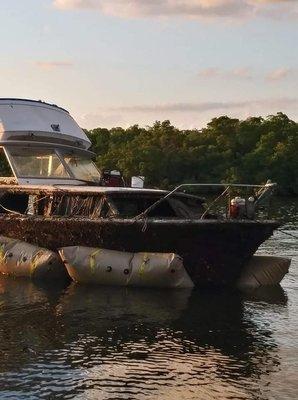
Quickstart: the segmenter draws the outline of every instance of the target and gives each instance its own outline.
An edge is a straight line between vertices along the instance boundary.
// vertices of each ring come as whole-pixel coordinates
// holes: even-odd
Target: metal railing
[[[202,187],[224,188],[224,191],[210,204],[200,218],[203,219],[217,201],[225,195],[228,194],[231,188],[243,188],[260,189],[255,200],[255,204],[259,204],[264,197],[272,194],[273,191],[277,184],[267,180],[267,183],[262,185],[240,184],[236,184],[222,183],[218,184],[208,183],[189,183],[182,184],[176,187],[168,193],[163,197],[159,199],[141,213],[133,218],[136,220],[138,220],[146,217],[150,211],[151,211],[155,208],[161,203],[183,188],[194,187]]]

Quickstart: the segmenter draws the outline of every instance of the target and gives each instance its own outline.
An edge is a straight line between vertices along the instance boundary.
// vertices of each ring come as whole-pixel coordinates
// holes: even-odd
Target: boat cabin
[[[2,180],[3,183],[30,184],[46,185],[65,184],[75,185],[90,184],[98,184],[102,176],[92,160],[93,154],[89,150],[91,143],[86,135],[66,110],[57,106],[39,101],[16,99],[0,99],[0,144],[2,152],[2,166],[6,172],[11,171],[12,179]],[[7,159],[9,165],[4,165]]]
[[[2,153],[0,160],[0,176],[3,170],[7,176],[0,178],[0,213],[18,213],[30,215],[99,218],[110,218],[114,217],[127,218],[137,217],[146,212],[146,217],[190,219],[205,218],[219,218],[205,210],[202,199],[196,196],[188,195],[177,191],[190,186],[210,186],[210,184],[182,184],[172,192],[150,189],[122,187],[121,177],[116,170],[113,175],[100,172],[92,161],[93,154],[90,150],[91,142],[66,109],[40,101],[21,99],[0,99],[0,149]],[[219,198],[226,196],[228,201],[225,217],[237,219],[254,219],[256,206],[264,196],[272,192],[274,184],[268,183],[264,186],[224,184],[211,185],[225,190]],[[248,198],[234,197],[233,188],[248,187],[252,189],[259,188],[260,192],[255,192],[253,196]],[[144,177],[133,177],[140,179]]]
[[[0,144],[2,155],[0,167],[9,176],[0,178],[0,213],[19,213],[27,215],[60,216],[68,216],[98,218],[118,216],[128,218],[133,217],[141,213],[167,193],[161,190],[112,187],[115,179],[119,181],[120,177],[107,177],[105,172],[101,173],[92,161],[93,153],[88,150],[92,144],[84,132],[65,109],[45,102],[22,99],[0,99]],[[147,216],[170,218],[188,218],[196,216],[202,213],[202,201],[196,197],[181,194],[177,194],[172,198],[163,202]]]

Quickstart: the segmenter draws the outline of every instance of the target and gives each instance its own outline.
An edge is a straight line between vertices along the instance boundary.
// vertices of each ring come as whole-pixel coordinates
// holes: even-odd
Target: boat
[[[90,150],[91,142],[66,109],[41,101],[5,98],[0,100],[0,126],[1,168],[8,176],[0,178],[0,235],[20,240],[55,251],[68,246],[81,246],[131,252],[175,253],[182,257],[185,268],[196,286],[230,285],[237,281],[246,263],[251,259],[258,248],[280,226],[279,222],[262,216],[261,202],[270,195],[275,185],[269,182],[263,185],[210,184],[213,188],[224,190],[208,207],[199,195],[185,193],[186,189],[207,186],[200,184],[183,184],[171,191],[139,187],[113,186],[92,161],[94,155]],[[217,199],[228,198],[228,211],[224,213],[212,211]],[[231,199],[230,194],[245,188],[251,189],[255,195],[247,198],[237,196]]]

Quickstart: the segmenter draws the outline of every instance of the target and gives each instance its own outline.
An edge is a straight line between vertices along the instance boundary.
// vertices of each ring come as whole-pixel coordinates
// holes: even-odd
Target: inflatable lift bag
[[[237,283],[237,287],[240,289],[255,289],[261,286],[269,286],[278,285],[284,277],[288,272],[291,261],[290,259],[286,258],[271,256],[253,256],[249,262],[245,266]]]
[[[56,280],[69,279],[67,272],[58,254],[47,249],[38,247],[19,240],[8,238],[9,237],[0,236],[0,273],[11,275],[17,277],[26,277],[35,279]]]
[[[60,255],[66,267],[69,274],[74,281],[81,283],[90,283],[106,285],[156,287],[183,288],[193,287],[194,285],[183,265],[182,259],[178,255],[171,253],[131,253],[102,249],[77,246],[65,247],[59,250]]]

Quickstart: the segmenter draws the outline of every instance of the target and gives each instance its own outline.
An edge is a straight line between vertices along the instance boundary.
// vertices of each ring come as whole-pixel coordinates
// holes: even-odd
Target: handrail
[[[216,202],[227,193],[228,193],[228,192],[230,188],[230,186],[229,186],[214,200],[213,201],[210,205],[209,205],[201,216],[201,219],[205,219],[204,218],[208,213],[209,211]]]
[[[184,187],[224,187],[227,189],[232,187],[245,188],[272,188],[276,186],[277,185],[276,183],[272,183],[268,180],[267,183],[263,185],[240,184],[231,184],[225,183],[215,184],[203,183],[181,184],[165,195],[165,196],[158,200],[138,215],[133,218],[136,220],[138,220],[146,216],[148,213],[162,202],[171,196],[175,193],[180,189]]]

